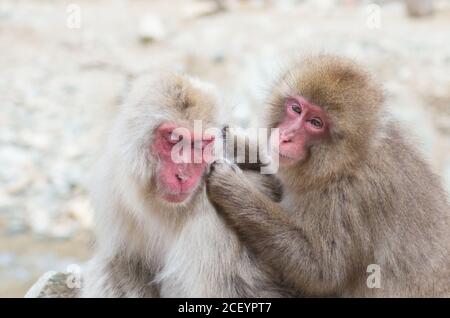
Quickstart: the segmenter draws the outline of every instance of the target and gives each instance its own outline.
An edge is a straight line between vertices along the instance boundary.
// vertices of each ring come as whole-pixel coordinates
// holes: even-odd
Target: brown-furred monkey
[[[235,235],[219,217],[206,196],[204,178],[208,165],[205,157],[195,161],[195,150],[206,150],[215,139],[204,131],[195,132],[194,120],[202,120],[203,131],[216,125],[220,106],[215,89],[211,86],[192,78],[179,75],[168,75],[138,86],[119,115],[111,134],[103,156],[96,169],[95,182],[92,193],[95,208],[97,241],[95,255],[84,274],[81,297],[276,297],[285,295],[266,273],[262,270]],[[175,162],[172,156],[172,149],[189,136],[193,136],[187,145],[192,147],[192,161]],[[261,190],[269,194],[271,182],[265,177]],[[188,135],[177,136],[174,131],[180,128],[187,130]]]
[[[280,203],[271,202],[255,190],[244,176],[222,163],[213,165],[207,181],[207,193],[217,209],[250,250],[277,275],[282,282],[301,296],[385,296],[389,297],[412,296],[450,296],[450,210],[448,199],[438,179],[415,149],[411,139],[387,113],[381,89],[366,71],[349,59],[326,55],[320,55],[303,59],[289,69],[275,86],[268,103],[267,127],[279,128],[279,152],[280,168],[277,174],[283,184],[284,198]],[[378,285],[369,284],[371,264],[378,264]]]

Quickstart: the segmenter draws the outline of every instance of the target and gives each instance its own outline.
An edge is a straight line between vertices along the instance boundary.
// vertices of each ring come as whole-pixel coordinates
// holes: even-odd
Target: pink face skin
[[[307,155],[308,148],[328,135],[330,123],[324,110],[320,107],[310,102],[300,95],[297,95],[286,98],[284,106],[285,110],[285,114],[282,122],[278,125],[279,131],[279,161],[281,166],[289,166],[305,159]]]
[[[194,136],[191,131],[191,160],[187,163],[177,163],[172,160],[172,149],[180,140],[176,139],[172,134],[173,130],[181,126],[170,123],[163,123],[156,129],[154,142],[152,146],[153,154],[159,157],[160,163],[156,178],[160,186],[162,198],[167,201],[173,203],[180,203],[186,200],[197,187],[206,168],[207,164],[202,158],[201,163],[194,163],[194,141],[201,145],[202,154],[206,146],[210,143],[214,141],[213,137]]]

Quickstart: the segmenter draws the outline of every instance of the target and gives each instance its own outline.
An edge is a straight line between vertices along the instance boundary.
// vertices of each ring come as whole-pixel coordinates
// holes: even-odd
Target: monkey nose
[[[285,143],[291,142],[292,140],[292,135],[282,134],[280,136],[280,142]]]
[[[183,183],[189,179],[189,177],[181,173],[177,173],[176,176],[177,180],[182,183]]]

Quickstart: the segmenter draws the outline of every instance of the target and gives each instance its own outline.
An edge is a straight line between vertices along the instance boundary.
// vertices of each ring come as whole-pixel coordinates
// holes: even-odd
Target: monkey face
[[[181,203],[185,201],[195,192],[206,169],[208,158],[211,154],[214,137],[197,136],[188,129],[172,123],[162,123],[156,130],[152,150],[154,156],[159,159],[159,165],[155,176],[156,180],[157,188],[163,200],[173,203]]]
[[[305,97],[298,95],[287,97],[284,104],[284,117],[278,126],[279,130],[279,161],[281,165],[289,165],[294,164],[303,160],[307,157],[309,147],[321,141],[328,135],[329,131],[330,122],[326,113],[321,107],[310,102]]]

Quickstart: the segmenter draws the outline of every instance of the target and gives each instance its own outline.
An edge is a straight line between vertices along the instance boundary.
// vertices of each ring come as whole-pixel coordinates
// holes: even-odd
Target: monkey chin
[[[188,200],[188,199],[191,195],[191,192],[186,192],[188,193],[180,193],[174,194],[170,193],[166,193],[162,195],[163,200],[171,204],[179,204],[184,202]]]
[[[161,189],[160,194],[160,200],[166,205],[172,207],[176,207],[188,205],[196,195],[198,191],[199,187],[199,183],[190,188],[191,189],[185,189],[182,191],[177,191],[175,192]]]
[[[279,153],[279,163],[280,167],[290,167],[295,165],[298,163],[302,162],[304,159],[303,155],[299,158],[295,158]]]
[[[287,156],[285,156],[281,154],[279,154],[279,164],[282,166],[290,166],[294,164],[295,164],[296,160]]]

